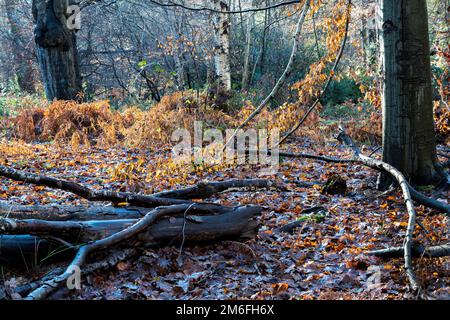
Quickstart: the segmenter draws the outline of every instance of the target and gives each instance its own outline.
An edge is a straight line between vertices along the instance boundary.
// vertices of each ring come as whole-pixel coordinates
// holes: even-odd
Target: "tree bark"
[[[231,82],[230,50],[230,28],[231,22],[229,14],[217,14],[216,17],[214,27],[215,37],[216,45],[215,43],[214,57],[216,77],[220,88],[224,91],[230,91],[232,87]],[[216,10],[225,11],[229,10],[228,4],[223,0],[214,0],[214,6]]]
[[[243,91],[247,91],[249,87],[250,73],[250,58],[251,54],[252,34],[252,30],[254,18],[254,14],[252,12],[247,18],[247,24],[245,36],[246,38],[244,57],[244,62],[241,87]]]
[[[382,17],[382,34],[381,43],[384,77],[383,100],[383,161],[390,164],[402,172],[410,182],[420,184],[434,184],[440,179],[440,172],[436,165],[437,161],[433,114],[430,62],[430,52],[426,0],[383,0],[381,5]],[[379,189],[385,189],[391,184],[392,179],[384,173],[379,181]]]
[[[42,79],[47,99],[52,100],[56,99],[61,100],[79,100],[82,89],[82,84],[80,72],[76,42],[75,32],[69,29],[67,21],[68,15],[67,11],[68,5],[68,0],[33,0],[32,9],[35,26],[35,32],[36,51]]]

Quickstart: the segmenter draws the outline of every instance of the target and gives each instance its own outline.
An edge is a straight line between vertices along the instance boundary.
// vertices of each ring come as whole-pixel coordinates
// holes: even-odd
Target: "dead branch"
[[[407,211],[409,216],[404,245],[404,258],[405,262],[404,267],[412,290],[422,298],[427,298],[427,296],[422,290],[418,279],[414,271],[412,263],[412,254],[413,234],[416,222],[416,214],[410,191],[410,187],[406,179],[402,173],[392,166],[382,161],[371,158],[361,154],[360,150],[354,143],[352,139],[348,136],[343,128],[340,128],[340,132],[337,138],[340,142],[342,142],[353,150],[355,157],[359,159],[361,163],[369,167],[389,173],[398,183],[401,188],[405,202]]]
[[[436,258],[441,257],[450,256],[450,244],[444,244],[444,245],[425,247],[423,246],[413,245],[411,250],[413,257],[431,257]],[[404,254],[404,247],[393,247],[395,248],[390,248],[372,251],[368,252],[368,255],[385,258],[393,258],[402,257]]]
[[[25,172],[1,165],[0,166],[0,176],[14,180],[52,188],[70,192],[89,201],[107,201],[119,203],[125,202],[135,206],[148,207],[166,206],[176,204],[190,203],[189,201],[176,199],[162,198],[149,195],[141,195],[133,193],[123,192],[116,192],[105,190],[94,190],[74,182]]]
[[[174,211],[174,207],[160,207],[154,209],[147,213],[144,217],[125,229],[100,240],[81,246],[80,247],[75,257],[66,270],[61,274],[43,283],[40,287],[33,291],[27,296],[26,300],[37,300],[44,299],[62,285],[73,274],[73,270],[80,269],[86,262],[89,255],[95,252],[111,248],[111,247],[135,237],[146,230],[150,226],[156,222],[160,218],[168,215],[179,214],[179,210]],[[257,207],[242,207],[250,210],[252,215],[262,210]]]
[[[113,252],[108,252],[105,258],[97,262],[95,262],[85,265],[81,271],[81,275],[86,275],[101,270],[106,270],[112,268],[122,261],[126,261],[131,258],[137,256],[140,250],[133,248],[128,248],[121,250],[117,250]],[[41,286],[47,281],[64,272],[64,267],[59,267],[52,270],[42,278],[36,281],[23,285],[17,287],[14,291],[22,296],[26,295],[33,290],[35,290]]]
[[[82,221],[55,221],[0,219],[0,239],[1,243],[0,260],[15,265],[22,263],[25,258],[30,257],[37,263],[50,255],[57,261],[57,252],[63,252],[59,259],[67,258],[67,254],[73,252],[73,244],[70,248],[62,242],[74,244],[87,243],[101,239],[123,230],[139,221],[138,219]],[[229,208],[226,213],[204,215],[205,211],[198,204],[193,205],[178,205],[170,206],[170,216],[159,219],[146,230],[127,243],[128,246],[154,247],[172,243],[180,243],[184,226],[184,238],[186,243],[194,243],[211,242],[225,238],[232,239],[251,238],[256,235],[257,225],[253,218],[261,213],[261,208],[252,206]],[[182,214],[189,208],[185,220]]]
[[[236,179],[234,180],[216,182],[202,182],[194,186],[183,189],[162,192],[153,194],[153,196],[162,198],[185,199],[203,199],[208,198],[218,193],[224,192],[231,189],[254,188],[262,189],[265,188],[269,189],[273,187],[277,188],[284,187],[275,181],[262,179],[248,179],[240,180]]]
[[[323,156],[315,155],[300,153],[280,152],[279,151],[279,156],[282,157],[301,158],[318,160],[327,162],[336,163],[354,163],[359,161],[352,159],[344,159],[334,158]]]
[[[148,209],[136,207],[129,207],[119,208],[111,206],[84,206],[54,205],[34,205],[30,206],[13,204],[6,202],[0,202],[0,218],[23,219],[34,219],[54,221],[62,221],[79,220],[83,221],[90,220],[138,219],[144,216]]]

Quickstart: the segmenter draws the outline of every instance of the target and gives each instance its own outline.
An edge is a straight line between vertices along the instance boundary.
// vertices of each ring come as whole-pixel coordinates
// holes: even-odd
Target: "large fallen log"
[[[74,251],[67,243],[71,245],[87,243],[109,237],[137,223],[139,219],[106,220],[86,221],[68,221],[20,220],[5,218],[0,220],[0,261],[22,262],[24,258],[30,259],[39,260],[45,259],[51,254],[56,259],[55,251],[61,251],[65,253],[59,258],[67,258],[67,251]],[[190,206],[177,205],[179,206],[162,207],[158,210],[165,210],[163,215],[154,223],[126,243],[129,246],[153,247],[168,244],[176,244],[181,242],[190,243],[209,243],[224,239],[248,239],[256,236],[258,228],[256,217],[261,214],[261,208],[254,206],[246,206],[230,208],[228,212],[217,215],[204,215],[203,211]]]
[[[147,213],[145,216],[129,227],[111,235],[101,239],[84,245],[80,245],[74,258],[65,271],[61,274],[45,282],[27,296],[26,300],[39,300],[45,298],[65,283],[73,274],[73,270],[81,270],[81,267],[86,264],[87,259],[91,254],[108,249],[133,239],[139,238],[142,234],[147,232],[149,227],[165,216],[172,216],[180,212],[179,208],[175,209],[172,206],[156,208]],[[241,236],[248,236],[251,230],[255,231],[256,223],[252,223],[252,228],[248,230],[248,218],[252,217],[256,214],[261,212],[261,208],[257,207],[247,206],[242,208],[242,212],[246,211],[247,222],[239,230]],[[217,239],[217,230],[225,230],[225,237],[231,233],[230,228],[226,228],[223,224],[233,218],[229,216],[226,220],[222,220],[212,231],[206,232],[203,230],[198,240],[203,241],[210,238]],[[182,246],[188,238],[186,238],[187,216],[190,206],[184,212],[183,223],[181,228],[177,228],[178,234],[181,232]],[[195,223],[202,223],[202,220],[197,221]]]
[[[137,207],[121,207],[119,208],[111,206],[90,206],[92,207],[82,206],[56,205],[35,205],[29,206],[13,204],[4,202],[0,202],[0,218],[23,219],[36,219],[54,221],[59,221],[80,220],[84,221],[89,220],[128,219],[136,219],[142,217],[149,209]]]
[[[4,202],[0,202],[0,218],[23,219],[35,219],[53,221],[64,221],[79,220],[83,221],[94,220],[136,219],[141,218],[151,209],[148,208],[130,206],[126,207],[100,206],[80,206],[58,205],[31,205],[33,206],[18,205]],[[218,214],[230,211],[232,208],[212,203],[195,203],[191,208],[198,212],[209,214]]]

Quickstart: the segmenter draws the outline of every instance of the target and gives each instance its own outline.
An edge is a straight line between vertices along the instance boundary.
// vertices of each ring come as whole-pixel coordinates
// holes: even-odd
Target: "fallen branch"
[[[162,198],[149,195],[141,195],[133,193],[123,192],[116,192],[105,190],[94,190],[74,182],[25,172],[1,165],[0,166],[0,176],[2,176],[16,181],[20,181],[37,185],[44,186],[69,192],[90,201],[107,201],[121,203],[125,202],[135,206],[148,207],[166,206],[175,204],[190,203],[189,201],[176,199]]]
[[[100,270],[106,270],[115,267],[119,262],[127,260],[138,255],[139,250],[135,248],[125,248],[127,249],[120,250],[113,252],[107,254],[105,258],[97,262],[95,262],[85,265],[81,271],[81,275],[87,275]],[[44,284],[45,282],[50,280],[59,274],[64,272],[64,267],[59,267],[54,269],[39,280],[23,285],[19,286],[14,289],[14,292],[23,296],[38,288]]]
[[[404,258],[405,262],[404,266],[412,291],[422,298],[427,298],[427,296],[422,290],[417,277],[413,269],[412,260],[412,254],[413,234],[416,222],[416,215],[410,191],[410,187],[404,175],[394,167],[382,161],[371,158],[361,154],[360,150],[354,143],[352,139],[348,136],[343,128],[340,128],[340,132],[337,138],[340,142],[342,142],[353,150],[355,157],[361,161],[361,163],[369,167],[389,173],[398,183],[401,188],[405,202],[407,211],[409,216],[404,245]]]
[[[279,156],[282,157],[301,158],[318,160],[326,162],[337,163],[354,163],[359,161],[352,159],[348,159],[330,158],[330,157],[314,155],[301,153],[280,152],[279,151]],[[269,154],[270,156],[270,152],[269,150]]]
[[[41,259],[45,259],[50,255],[55,256],[57,251],[67,253],[69,248],[60,241],[54,239],[60,239],[66,242],[76,244],[89,243],[110,236],[127,228],[137,223],[138,219],[107,220],[91,221],[55,221],[0,219],[0,226],[0,260],[15,264],[23,262],[24,258],[32,258],[37,265]],[[185,242],[190,243],[212,242],[224,238],[232,239],[249,238],[256,236],[257,225],[253,218],[261,213],[261,208],[252,206],[229,208],[226,213],[204,215],[204,211],[197,209],[200,205],[176,205],[174,206],[166,207],[165,211],[170,218],[161,218],[133,239],[129,246],[153,247],[181,241],[184,227],[184,234]],[[183,213],[190,208],[185,219]],[[60,258],[67,258],[66,254]]]
[[[65,283],[69,277],[73,275],[73,270],[81,270],[81,267],[85,264],[87,259],[90,254],[103,250],[108,249],[118,244],[136,237],[156,222],[160,218],[167,215],[180,214],[179,210],[174,211],[174,207],[160,207],[154,209],[147,213],[144,217],[125,229],[100,240],[84,245],[80,246],[74,259],[65,271],[61,274],[45,282],[38,288],[29,294],[26,299],[29,300],[38,300],[46,298],[50,294]],[[245,206],[240,209],[247,211],[249,218],[252,217],[262,210],[258,207]],[[212,237],[214,238],[218,237],[212,233],[203,234],[203,239]],[[222,224],[218,228],[223,230],[227,233],[232,232]],[[249,230],[245,230],[243,234],[245,236]]]
[[[137,219],[143,217],[148,210],[148,209],[136,207],[129,207],[119,208],[111,206],[80,206],[58,205],[34,205],[30,206],[13,204],[5,202],[0,202],[0,218],[23,219],[35,219],[53,221],[62,221],[79,220],[83,221],[90,220],[104,220],[127,219]]]
[[[327,212],[327,209],[323,207],[319,206],[320,207],[316,207],[304,210],[301,214],[302,214],[301,218],[296,221],[287,224],[274,230],[274,233],[281,233],[283,232],[292,234],[295,229],[299,228],[304,226],[305,222],[312,220],[317,219],[316,215],[320,213],[324,213],[324,216]]]
[[[224,192],[230,189],[253,188],[261,189],[266,188],[268,189],[273,187],[278,188],[283,187],[275,181],[263,179],[249,179],[239,180],[232,180],[216,182],[202,182],[194,186],[183,189],[162,192],[153,194],[153,196],[162,198],[185,199],[203,199],[208,198],[218,193]]]
[[[411,254],[412,252],[413,257],[431,257],[436,258],[441,257],[450,256],[450,244],[445,244],[443,245],[426,247],[422,246],[413,245],[411,249]],[[385,258],[393,258],[402,257],[404,254],[404,247],[393,247],[395,248],[390,248],[372,251],[368,252],[368,255]]]

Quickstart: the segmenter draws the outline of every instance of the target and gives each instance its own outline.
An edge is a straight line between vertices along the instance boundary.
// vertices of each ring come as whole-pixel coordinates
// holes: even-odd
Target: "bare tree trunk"
[[[218,14],[214,25],[216,42],[214,51],[215,71],[219,86],[223,91],[231,91],[231,78],[230,55],[230,16],[227,14]],[[222,0],[214,0],[214,6],[216,10],[225,11],[229,10],[228,4]]]
[[[383,161],[392,165],[403,173],[409,181],[419,184],[431,184],[437,182],[440,177],[440,172],[436,165],[437,161],[433,115],[428,26],[426,0],[401,0],[397,1],[382,0],[382,28],[383,36],[381,42],[384,75],[383,102]],[[381,189],[385,188],[393,181],[386,175],[382,175],[378,185]]]
[[[35,93],[34,80],[34,74],[32,65],[30,61],[31,60],[24,47],[25,41],[25,37],[22,31],[23,26],[20,25],[20,18],[14,11],[18,9],[19,1],[15,0],[5,0],[5,8],[6,14],[10,28],[11,36],[12,37],[11,42],[15,73],[17,77],[17,81],[20,89],[30,93]]]
[[[75,100],[79,99],[79,94],[82,90],[81,78],[78,59],[75,34],[73,30],[69,30],[67,24],[68,12],[67,14],[68,0],[33,0],[32,7],[33,15],[35,26],[35,38],[37,55],[47,99]]]
[[[174,54],[174,59],[176,68],[177,82],[177,86],[180,91],[184,90],[187,80],[187,75],[185,67],[185,64],[183,56],[182,49],[179,49],[177,53]]]
[[[260,59],[260,74],[263,75],[265,70],[265,62],[266,52],[267,42],[267,38],[269,31],[268,26],[270,23],[270,9],[265,11],[264,22],[264,27],[263,31],[261,48]],[[266,7],[270,4],[268,0],[267,0],[265,2]]]
[[[249,86],[250,74],[249,75],[250,69],[250,52],[252,40],[252,30],[254,15],[253,12],[250,16],[249,15],[247,20],[246,37],[246,41],[244,57],[244,62],[242,80],[242,89],[243,91],[247,91]]]

